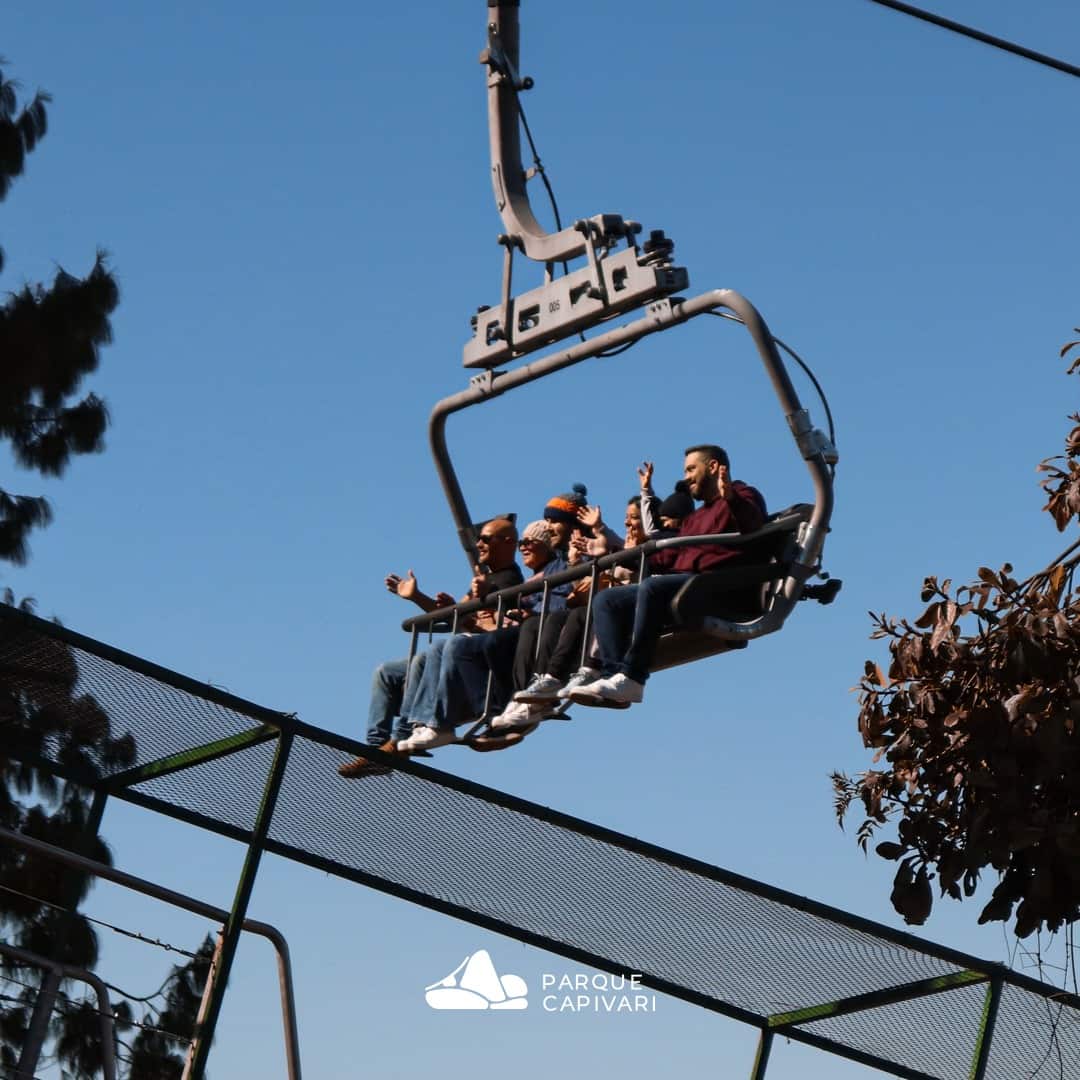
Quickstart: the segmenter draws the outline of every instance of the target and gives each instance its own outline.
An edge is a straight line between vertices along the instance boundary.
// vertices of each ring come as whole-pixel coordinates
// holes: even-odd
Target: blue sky
[[[33,538],[33,561],[2,579],[73,628],[334,731],[361,734],[371,669],[403,651],[405,606],[381,588],[384,574],[413,567],[427,590],[463,591],[468,575],[426,447],[426,418],[434,402],[468,384],[459,361],[471,311],[498,298],[501,262],[488,173],[481,3],[339,4],[41,5],[9,0],[0,16],[5,73],[53,94],[49,133],[1,210],[5,288],[90,266],[96,246],[108,248],[124,294],[99,373],[86,385],[107,398],[114,419],[103,456],[78,460],[59,483],[7,470],[3,486],[53,499],[56,523]],[[1038,569],[1066,544],[1040,509],[1035,463],[1059,449],[1076,396],[1056,353],[1080,319],[1076,289],[1076,81],[858,0],[645,4],[636,0],[524,3],[522,70],[537,80],[525,103],[565,219],[613,210],[669,233],[697,291],[738,288],[812,365],[830,397],[842,457],[826,568],[846,583],[832,608],[803,605],[783,632],[743,652],[656,676],[645,704],[619,717],[584,715],[503,755],[443,751],[438,764],[483,782],[892,925],[889,864],[864,858],[833,821],[828,772],[865,768],[852,689],[874,645],[867,610],[915,615],[925,573],[965,580],[982,564]],[[293,946],[307,1076],[447,1076],[654,1075],[658,1060],[677,1075],[748,1076],[755,1035],[747,1028],[664,998],[650,1017],[445,1016],[426,1009],[421,991],[480,946],[527,980],[573,965],[403,903],[271,858],[263,863],[250,914],[280,926]],[[616,524],[642,458],[656,460],[658,489],[670,489],[687,444],[718,439],[731,450],[735,475],[760,487],[775,508],[810,498],[809,482],[754,353],[739,328],[713,320],[660,335],[617,359],[583,366],[450,420],[449,441],[475,516],[513,506],[525,521],[579,480]],[[228,907],[244,853],[234,844],[116,804],[103,823],[119,866]],[[283,1076],[270,949],[244,942],[210,1064],[216,1076]],[[936,12],[1075,62],[1080,13],[1073,3],[935,0]],[[89,912],[190,948],[204,924],[102,886],[88,901]],[[995,959],[1009,952],[1000,927],[975,930],[976,906],[938,903],[925,935]],[[153,990],[168,959],[107,934],[102,972],[136,994]],[[783,1044],[768,1071],[777,1080],[871,1076],[862,1068]],[[805,405],[825,420],[808,384],[798,381]]]

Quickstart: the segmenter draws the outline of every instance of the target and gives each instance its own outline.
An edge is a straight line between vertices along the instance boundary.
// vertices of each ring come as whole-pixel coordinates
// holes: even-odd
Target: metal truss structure
[[[643,985],[756,1027],[761,1037],[751,1077],[763,1080],[773,1039],[779,1035],[910,1080],[987,1080],[1080,1075],[1080,998],[1015,971],[407,760],[385,757],[389,772],[358,781],[339,778],[336,767],[357,753],[381,757],[355,741],[259,706],[15,609],[0,605],[0,723],[5,754],[88,788],[236,840],[247,849],[189,1071],[201,1078],[261,857],[267,852],[339,876],[611,973],[641,972]],[[135,739],[135,764],[125,769],[91,765],[58,737],[32,738],[35,721],[91,700],[108,718],[113,734],[129,731]]]

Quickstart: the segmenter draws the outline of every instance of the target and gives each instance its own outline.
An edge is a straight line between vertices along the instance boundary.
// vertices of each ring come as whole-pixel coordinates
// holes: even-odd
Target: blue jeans
[[[593,606],[593,624],[601,659],[602,671],[605,676],[621,673],[642,684],[647,680],[658,640],[664,627],[671,619],[670,604],[677,592],[694,575],[683,573],[659,575],[647,578],[642,584],[610,588],[600,593]]]
[[[385,662],[378,667],[373,675],[367,734],[367,745],[380,746],[390,739],[392,730],[394,741],[399,741],[408,737],[411,732],[411,726],[406,719],[400,719],[395,728],[394,717],[405,717],[404,700],[406,689],[406,676],[408,672],[409,696],[420,681],[426,664],[426,653],[418,653],[413,659],[411,669],[406,658]]]
[[[483,676],[483,687],[477,674],[476,657],[482,653],[483,639],[489,635],[458,634],[438,639],[427,652],[427,662],[415,693],[410,693],[403,706],[404,713],[414,725],[423,725],[439,729],[452,728],[469,722],[482,713],[486,688],[486,670]]]

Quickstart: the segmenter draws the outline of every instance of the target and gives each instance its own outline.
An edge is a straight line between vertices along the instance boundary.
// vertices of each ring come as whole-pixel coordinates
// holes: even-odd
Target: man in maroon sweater
[[[638,585],[607,589],[596,598],[593,611],[594,626],[602,668],[602,677],[572,690],[570,699],[581,704],[623,708],[641,701],[658,639],[670,615],[670,603],[683,584],[694,574],[716,569],[739,554],[739,549],[709,543],[668,549],[657,553],[650,563],[654,575]],[[734,532],[753,532],[763,526],[766,508],[762,496],[752,487],[729,478],[729,460],[723,448],[708,444],[691,447],[685,453],[684,475],[693,498],[705,504],[684,519],[678,536],[695,536]]]

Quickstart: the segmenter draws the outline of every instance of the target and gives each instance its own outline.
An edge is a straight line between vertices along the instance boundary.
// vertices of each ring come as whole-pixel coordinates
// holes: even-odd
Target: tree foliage
[[[994,871],[998,881],[978,921],[1013,921],[1018,937],[1074,922],[1080,915],[1080,590],[1073,589],[1080,541],[1038,573],[1020,582],[1008,563],[998,571],[981,567],[974,582],[954,588],[949,580],[925,579],[921,598],[926,607],[914,621],[875,615],[872,637],[887,640],[891,660],[887,673],[868,660],[860,686],[859,730],[865,746],[875,750],[875,768],[855,778],[834,773],[837,812],[841,823],[851,804],[860,801],[866,814],[856,836],[864,851],[879,827],[895,821],[897,838],[876,844],[877,854],[898,863],[890,900],[909,924],[923,924],[932,909],[934,890],[958,900],[974,895],[983,872]],[[1064,454],[1040,464],[1050,512],[1060,532],[1080,517],[1080,415],[1074,415]],[[1071,342],[1061,350],[1066,357],[1080,342]],[[1080,368],[1080,355],[1067,370],[1071,375]]]
[[[112,858],[106,843],[88,826],[92,796],[89,788],[60,780],[38,762],[57,761],[90,779],[134,763],[136,746],[130,732],[115,733],[107,713],[91,695],[79,691],[77,663],[69,648],[55,640],[8,631],[0,664],[0,825],[108,865]],[[0,846],[0,927],[4,940],[20,948],[83,969],[93,969],[98,960],[98,938],[91,923],[75,910],[93,885],[92,877],[19,848]],[[22,1047],[41,975],[37,969],[19,967],[16,998],[0,1007],[0,1065],[13,1069]],[[60,1011],[53,1022],[54,1033],[69,1044],[76,1043],[87,1018],[77,1012]],[[90,1028],[100,1045],[100,1026]],[[6,962],[1,970],[10,975],[12,967]],[[74,1074],[91,1077],[92,1071]]]
[[[136,762],[136,742],[130,732],[116,730],[101,703],[80,689],[78,664],[73,652],[60,641],[6,627],[0,651],[0,825],[109,865],[110,850],[90,824],[93,781]],[[109,316],[118,302],[118,288],[100,252],[88,276],[81,280],[60,269],[50,285],[26,285],[0,306],[0,439],[9,441],[17,463],[45,475],[61,476],[73,455],[101,450],[109,415],[102,400],[92,393],[76,401],[82,379],[97,368],[99,348],[110,340]],[[93,885],[93,877],[15,847],[0,846],[0,935],[9,944],[80,969],[91,970],[98,960],[98,937],[91,922],[76,910]],[[192,1036],[211,942],[188,965],[175,969],[159,993],[166,999],[160,1012],[148,1006],[127,1058],[126,1080],[161,1080],[182,1075],[184,1041]],[[49,1026],[52,1053],[66,1079],[87,1080],[100,1075],[102,1064],[101,1024],[96,997],[72,1000],[66,982]],[[47,95],[40,92],[20,111],[16,85],[0,73],[0,202],[5,198],[47,128]],[[0,997],[0,1072],[12,1073],[25,1043],[42,971],[2,958],[0,968],[6,991]],[[0,559],[22,564],[27,559],[27,533],[52,519],[46,499],[0,491]],[[129,1004],[119,1001],[114,1019],[120,1032],[136,1026]],[[82,784],[56,778],[49,762],[86,781]],[[15,604],[14,595],[7,589],[3,603]]]
[[[131,1047],[128,1080],[181,1080],[186,1054],[186,1045],[194,1036],[198,1011],[209,973],[214,949],[214,940],[208,935],[195,955],[186,965],[174,967],[164,989],[165,1002],[162,1010],[153,1017],[153,1022],[140,1030]]]
[[[75,401],[82,379],[97,368],[100,347],[111,339],[109,316],[119,301],[118,287],[100,251],[89,274],[82,280],[59,268],[51,285],[26,285],[0,305],[0,355],[4,362],[0,386],[0,439],[9,440],[18,464],[46,475],[61,475],[73,455],[100,451],[109,416],[104,402],[92,392]],[[23,173],[27,157],[46,133],[48,95],[40,92],[20,111],[16,84],[0,72],[0,202],[8,195],[13,181]],[[52,520],[49,504],[43,497],[13,494],[0,488],[0,558],[20,564],[26,562],[28,533]]]

